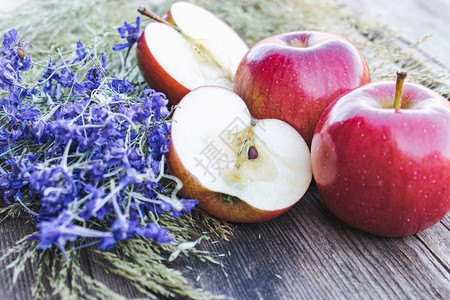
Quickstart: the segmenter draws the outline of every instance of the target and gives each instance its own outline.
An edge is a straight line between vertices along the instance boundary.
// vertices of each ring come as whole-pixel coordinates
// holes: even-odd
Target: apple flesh
[[[196,88],[188,93],[180,102],[173,115],[171,131],[172,142],[167,159],[170,173],[180,179],[183,184],[181,191],[183,196],[200,200],[198,206],[212,215],[228,221],[249,223],[266,221],[272,219],[286,211],[304,195],[312,179],[312,174],[309,148],[296,130],[286,123],[276,119],[256,120],[252,118],[245,104],[240,97],[228,89],[214,86]]]
[[[297,31],[278,35],[262,40],[252,47],[242,60],[238,68],[235,78],[234,91],[243,98],[253,116],[257,118],[274,118],[282,120],[288,123],[296,129],[310,146],[315,127],[322,113],[328,105],[332,101],[338,96],[370,81],[369,71],[365,60],[358,49],[345,38],[331,33],[310,31]]]
[[[450,103],[438,94],[422,86],[410,83],[404,84],[400,107],[394,110],[393,105],[396,82],[380,82],[366,85],[351,92],[334,101],[326,110],[318,123],[312,143],[311,151],[313,173],[318,190],[326,206],[340,219],[351,226],[376,235],[386,237],[401,237],[423,231],[440,221],[448,213],[450,206]]]
[[[241,59],[248,50],[247,46],[235,31],[212,13],[197,5],[185,2],[175,2],[161,22],[153,22],[147,25],[138,42],[136,55],[138,66],[144,78],[151,87],[166,94],[170,104],[177,104],[181,98],[191,90],[204,85],[217,85],[232,88],[233,81],[236,70]]]

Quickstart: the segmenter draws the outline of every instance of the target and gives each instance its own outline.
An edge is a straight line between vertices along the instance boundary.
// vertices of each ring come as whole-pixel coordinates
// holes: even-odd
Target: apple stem
[[[144,7],[139,7],[138,10],[138,12],[145,16],[146,16],[160,23],[162,23],[171,27],[180,32],[181,30],[175,25],[161,18],[161,17],[149,10]]]
[[[401,105],[401,98],[404,81],[407,75],[407,73],[405,72],[397,72],[396,88],[394,102],[394,109],[400,109]]]

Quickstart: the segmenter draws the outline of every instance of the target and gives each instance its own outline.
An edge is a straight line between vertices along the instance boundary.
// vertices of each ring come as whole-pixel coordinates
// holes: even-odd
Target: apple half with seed
[[[182,99],[173,114],[171,132],[172,143],[167,158],[170,173],[180,179],[183,184],[181,193],[186,197],[199,199],[198,206],[210,214],[219,218],[234,222],[250,223],[266,221],[274,218],[286,211],[302,198],[309,186],[312,179],[312,172],[309,147],[297,131],[285,122],[274,119],[257,120],[252,118],[243,100],[231,90],[216,86],[205,86],[193,90]]]
[[[166,94],[170,104],[177,104],[181,98],[191,90],[204,85],[216,85],[231,88],[236,70],[242,58],[248,50],[248,47],[238,34],[227,24],[212,13],[205,9],[192,3],[182,2],[175,2],[165,16],[160,18],[144,8],[138,9],[142,13],[157,21],[147,25],[138,42],[136,55],[138,67],[149,85],[153,88]]]

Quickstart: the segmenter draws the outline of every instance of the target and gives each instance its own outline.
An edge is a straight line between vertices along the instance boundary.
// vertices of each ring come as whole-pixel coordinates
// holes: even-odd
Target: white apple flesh
[[[185,2],[176,2],[171,7],[164,19],[166,23],[154,22],[147,25],[138,43],[137,54],[138,65],[146,81],[154,88],[166,94],[171,104],[176,104],[185,94],[191,90],[204,85],[216,85],[231,88],[233,84],[234,75],[242,58],[248,50],[247,45],[233,29],[215,15],[200,6]]]
[[[233,222],[259,222],[271,219],[281,214],[301,199],[308,188],[312,178],[312,173],[309,148],[298,132],[285,122],[276,119],[256,120],[252,118],[243,100],[231,90],[215,86],[209,86],[196,89],[187,94],[178,105],[173,115],[171,133],[172,143],[168,157],[169,171],[182,181],[184,185],[181,191],[184,196],[198,199],[200,208],[217,217]]]

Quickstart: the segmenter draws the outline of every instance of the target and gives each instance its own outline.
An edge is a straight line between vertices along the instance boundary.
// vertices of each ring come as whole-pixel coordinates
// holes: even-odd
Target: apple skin
[[[317,125],[312,143],[311,154],[313,173],[318,190],[325,204],[335,216],[351,226],[382,237],[398,237],[410,235],[423,231],[440,221],[450,209],[450,102],[431,90],[420,85],[405,83],[402,96],[402,105],[400,109],[392,109],[395,90],[395,82],[380,82],[366,85],[338,98],[328,106]]]
[[[243,98],[253,116],[260,119],[273,118],[285,121],[296,129],[310,147],[315,127],[322,113],[331,101],[343,93],[370,82],[369,70],[364,58],[357,48],[346,39],[342,37],[331,33],[312,31],[300,31],[281,34],[267,38],[255,44],[243,58],[236,72],[234,84],[234,91]]]
[[[190,90],[176,80],[166,72],[156,60],[148,48],[145,38],[145,30],[137,44],[136,57],[138,66],[145,80],[153,89],[164,92],[169,101],[169,106],[177,104],[182,97],[187,94]]]
[[[265,211],[252,207],[242,200],[238,200],[232,203],[226,202],[221,199],[221,194],[204,188],[191,173],[185,169],[174,149],[173,144],[170,144],[167,161],[169,173],[175,176],[183,182],[183,186],[180,191],[183,196],[188,198],[197,199],[199,202],[197,206],[211,215],[226,221],[241,223],[254,223],[265,222],[275,218],[282,214],[291,208],[292,206],[283,209],[271,211]]]

